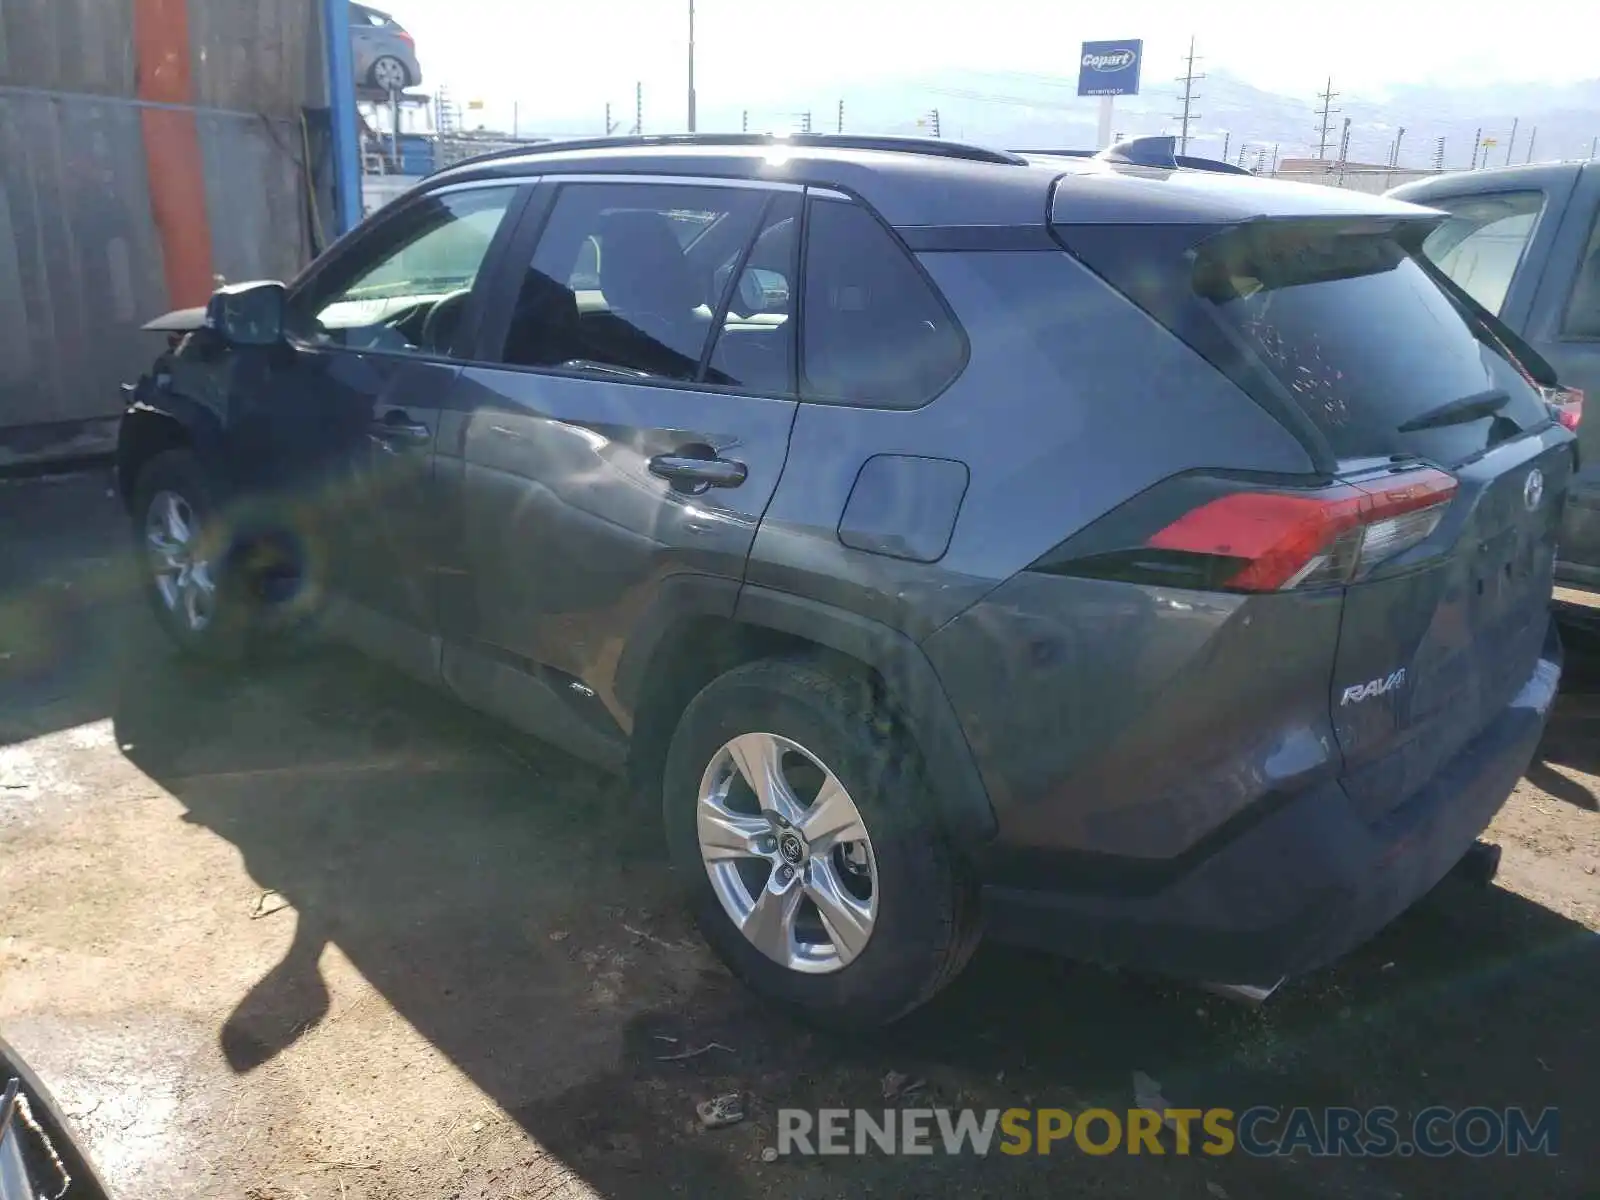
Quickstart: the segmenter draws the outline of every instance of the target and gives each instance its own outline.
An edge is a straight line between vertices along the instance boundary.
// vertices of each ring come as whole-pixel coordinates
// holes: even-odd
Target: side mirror
[[[205,326],[215,331],[229,343],[237,345],[273,345],[283,340],[287,290],[281,282],[269,281],[236,284],[221,288],[212,295],[206,307]]]

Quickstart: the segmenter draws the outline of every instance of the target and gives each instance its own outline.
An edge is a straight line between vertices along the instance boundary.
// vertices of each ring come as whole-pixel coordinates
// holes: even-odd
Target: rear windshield
[[[1099,249],[1081,257],[1271,407],[1286,401],[1316,429],[1337,459],[1406,454],[1454,465],[1549,419],[1547,410],[1510,351],[1502,325],[1420,260],[1412,245],[1427,229],[1298,220],[1254,222],[1226,229],[1168,231],[1143,239],[1112,237],[1122,252]],[[1439,414],[1463,401],[1476,402],[1453,421]]]
[[[1206,242],[1195,256],[1194,289],[1250,347],[1327,439],[1339,458],[1398,451],[1457,461],[1485,448],[1489,427],[1499,420],[1501,437],[1548,420],[1541,401],[1514,365],[1394,236],[1280,229],[1264,224],[1244,227]],[[1403,434],[1400,428],[1460,399],[1504,391],[1507,400],[1495,415]]]

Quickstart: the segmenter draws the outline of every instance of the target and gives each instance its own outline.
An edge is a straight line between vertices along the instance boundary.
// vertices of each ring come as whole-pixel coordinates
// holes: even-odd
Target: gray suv
[[[489,156],[437,174],[343,239],[291,284],[240,284],[164,321],[171,347],[136,386],[122,428],[118,470],[157,617],[183,649],[227,661],[315,626],[595,763],[628,773],[664,820],[665,843],[710,943],[750,986],[817,1019],[864,1026],[896,1019],[960,971],[980,934],[1176,976],[1257,990],[1337,957],[1399,914],[1462,859],[1529,762],[1558,682],[1560,650],[1549,619],[1554,541],[1575,446],[1538,391],[1549,367],[1508,347],[1498,323],[1417,254],[1439,214],[1392,200],[1175,166],[1169,139],[1141,139],[1093,157],[1022,155],[936,141],[695,136],[556,145]]]

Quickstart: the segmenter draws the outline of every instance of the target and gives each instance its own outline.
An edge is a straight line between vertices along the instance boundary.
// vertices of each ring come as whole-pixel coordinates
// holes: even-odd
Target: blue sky
[[[1115,17],[1085,17],[1081,6],[1025,0],[805,0],[697,0],[699,98],[702,111],[798,105],[823,109],[854,88],[901,78],[921,81],[955,72],[992,76],[998,93],[1005,91],[1005,73],[1073,77],[1081,40],[1141,36],[1146,42],[1145,91],[1170,91],[1192,32],[1207,70],[1222,69],[1267,90],[1311,97],[1331,74],[1339,91],[1375,96],[1390,87],[1420,83],[1567,82],[1600,76],[1593,35],[1600,26],[1593,0],[1545,0],[1517,7],[1515,22],[1479,6],[1427,6],[1395,0],[1262,4],[1257,0],[1206,0],[1182,5],[1165,0],[1121,0]],[[511,103],[518,103],[524,124],[546,132],[597,132],[606,100],[631,113],[634,81],[643,81],[651,130],[683,127],[687,0],[585,0],[556,4],[527,0],[376,0],[415,33],[430,89],[446,82],[458,99],[481,98],[490,124],[509,125]]]

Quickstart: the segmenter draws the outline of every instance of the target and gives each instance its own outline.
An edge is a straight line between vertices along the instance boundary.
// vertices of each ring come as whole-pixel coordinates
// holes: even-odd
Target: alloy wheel
[[[409,81],[407,72],[403,64],[391,55],[378,58],[371,69],[371,76],[374,84],[384,92],[399,91],[404,89]]]
[[[196,552],[200,535],[199,520],[191,504],[179,493],[161,490],[152,500],[146,515],[145,530],[147,552],[154,585],[163,604],[192,632],[199,633],[209,626],[216,613],[216,585],[210,562]]]
[[[845,968],[861,954],[872,934],[878,910],[878,869],[861,811],[837,777],[815,754],[793,741],[772,733],[750,732],[731,739],[716,752],[702,776],[697,805],[697,830],[702,860],[716,896],[728,916],[751,944],[773,961],[800,973],[825,974]]]

